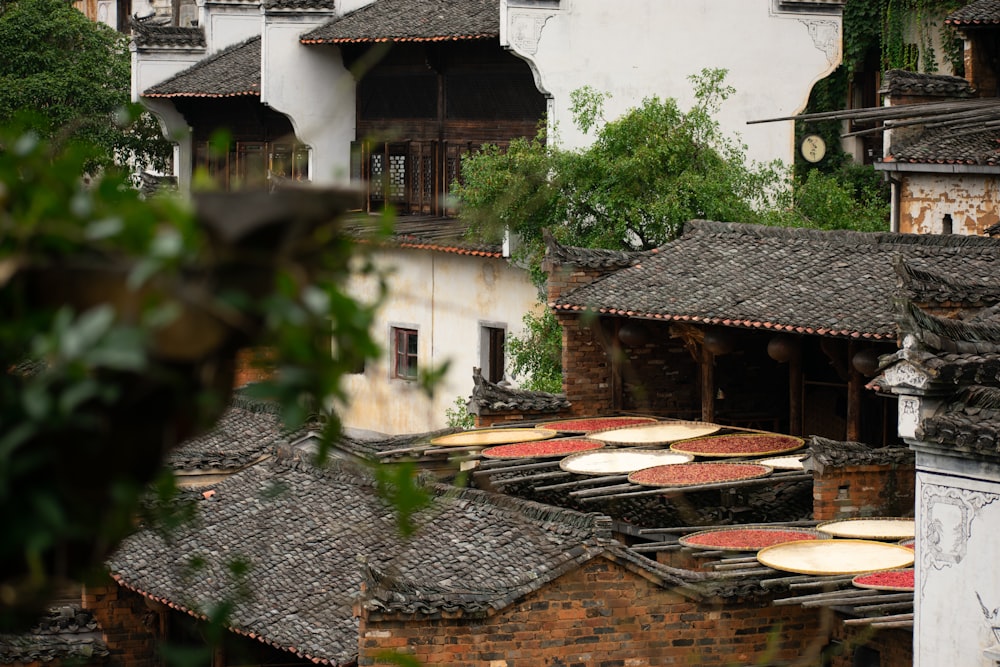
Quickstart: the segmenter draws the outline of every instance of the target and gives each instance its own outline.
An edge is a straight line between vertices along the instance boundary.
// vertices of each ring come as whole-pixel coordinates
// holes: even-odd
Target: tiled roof
[[[557,413],[569,409],[572,403],[562,394],[555,394],[547,392],[535,391],[500,386],[483,378],[480,369],[474,369],[474,386],[470,403],[473,413],[480,414],[484,411],[492,413],[505,412]]]
[[[345,221],[346,228],[360,239],[394,247],[421,249],[456,254],[499,258],[503,256],[501,245],[481,242],[468,237],[468,223],[457,218],[450,218],[415,216],[400,216],[395,218],[392,233],[384,237],[378,234],[381,217],[365,215],[351,218]]]
[[[393,512],[377,494],[374,480],[344,463],[331,461],[324,470],[298,460],[280,459],[250,467],[217,484],[211,497],[197,502],[197,521],[172,532],[168,542],[159,532],[146,528],[126,539],[108,564],[119,584],[192,615],[229,595],[235,600],[229,624],[234,631],[323,664],[342,664],[356,657],[358,636],[352,609],[366,575],[364,565],[410,584],[405,602],[427,612],[438,608],[471,612],[498,608],[543,586],[567,566],[612,550],[610,519],[469,489],[433,487],[434,505],[413,517],[420,530],[408,539],[399,537]],[[249,562],[247,594],[241,597],[226,565],[238,557]],[[204,560],[204,568],[189,566],[195,557]]]
[[[639,264],[610,274],[566,294],[549,306],[563,311],[586,311],[665,321],[684,321],[831,336],[894,339],[898,328],[890,300],[897,286],[891,260],[895,254],[906,258],[915,269],[965,276],[967,283],[991,284],[1000,266],[1000,240],[973,236],[909,235],[763,227],[749,224],[691,221],[679,238],[651,253]]]
[[[865,443],[846,441],[837,441],[813,435],[810,439],[809,457],[805,460],[806,464],[811,460],[824,466],[837,467],[856,465],[884,465],[904,463],[912,463],[914,459],[914,453],[905,446],[874,447]]]
[[[882,162],[895,162],[937,164],[980,165],[997,166],[1000,162],[1000,130],[972,131],[943,127],[922,132],[913,139],[904,143],[892,145],[889,155]]]
[[[650,251],[627,251],[604,249],[581,248],[561,245],[546,229],[543,233],[546,246],[545,256],[547,261],[553,264],[565,264],[588,269],[616,269],[634,265],[640,262],[642,258],[648,256]]]
[[[916,436],[919,440],[936,443],[964,451],[995,456],[1000,453],[1000,390],[992,387],[972,386],[961,391],[952,402],[936,412],[933,416],[924,419],[917,428]]]
[[[110,655],[98,624],[91,611],[72,605],[49,610],[43,618],[27,633],[16,635],[0,635],[0,664],[46,664],[58,660],[63,664],[103,664],[102,658]]]
[[[213,97],[260,96],[261,38],[257,36],[227,48],[202,60],[191,67],[160,83],[146,90],[142,95],[152,98],[192,97]]]
[[[946,17],[945,23],[950,25],[961,26],[993,25],[1000,24],[1000,0],[976,0],[966,6],[955,11]]]
[[[336,5],[336,0],[264,0],[264,7],[269,10],[275,9],[292,10],[334,10]]]
[[[299,41],[310,44],[397,41],[450,41],[498,38],[500,17],[499,0],[377,0],[371,4],[336,19],[302,36]]]
[[[936,74],[917,73],[899,69],[892,69],[885,72],[880,92],[892,95],[941,96],[953,98],[960,97],[970,97],[974,94],[968,81],[961,77]]]
[[[170,467],[176,470],[236,470],[272,453],[276,444],[287,439],[287,435],[282,428],[276,407],[263,401],[256,401],[237,394],[233,398],[229,408],[224,412],[213,429],[197,437],[188,440],[168,455],[167,462]]]
[[[954,306],[960,304],[968,308],[978,309],[1000,303],[1000,276],[985,276],[973,282],[966,274],[950,275],[934,266],[922,270],[914,267],[901,256],[896,256],[893,261],[893,268],[905,286],[913,301],[929,306],[938,305]]]
[[[185,47],[206,48],[206,41],[204,30],[200,27],[180,27],[140,21],[133,21],[133,38],[137,47]]]

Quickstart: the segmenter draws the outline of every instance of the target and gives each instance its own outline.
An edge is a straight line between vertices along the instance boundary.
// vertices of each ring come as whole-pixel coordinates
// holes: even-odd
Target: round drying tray
[[[431,440],[430,444],[438,446],[474,446],[479,445],[486,446],[531,441],[543,440],[555,437],[556,433],[552,431],[529,429],[501,429],[482,429],[472,430],[436,437]]]
[[[915,537],[915,523],[913,519],[907,518],[881,517],[873,517],[871,518],[852,518],[823,522],[816,526],[818,530],[836,537],[876,540],[898,540]]]
[[[481,451],[481,456],[490,459],[550,458],[555,457],[562,457],[569,454],[603,448],[604,443],[583,438],[558,438],[540,441],[515,443],[490,447]]]
[[[791,456],[774,457],[755,461],[771,467],[777,470],[804,470],[804,466],[802,462],[804,456],[796,456]]]
[[[767,476],[773,471],[770,467],[754,463],[704,462],[693,462],[674,465],[659,465],[630,473],[628,477],[629,482],[646,486],[665,487],[680,487],[740,481]]]
[[[605,417],[577,418],[536,424],[536,428],[558,431],[588,433],[657,422],[656,418],[648,417],[620,416]]]
[[[886,591],[914,591],[914,568],[901,569],[884,570],[856,576],[852,580],[852,584],[859,588]]]
[[[777,570],[810,575],[835,575],[858,574],[880,570],[908,567],[913,564],[914,554],[912,550],[896,545],[871,540],[829,539],[790,542],[764,548],[757,553],[757,560],[762,564]]]
[[[738,457],[774,455],[796,450],[804,446],[804,439],[794,436],[775,434],[747,433],[734,433],[708,437],[696,438],[675,442],[671,446],[672,450],[704,457]]]
[[[788,542],[807,540],[830,539],[829,536],[809,528],[774,526],[731,526],[700,531],[683,536],[679,540],[680,544],[689,548],[729,551],[757,551],[766,547]]]
[[[590,451],[573,454],[564,458],[559,465],[562,470],[573,473],[587,475],[612,475],[629,473],[646,468],[661,465],[675,465],[689,462],[694,458],[689,455],[667,450],[637,449],[607,449],[599,451]]]
[[[915,537],[913,538],[901,539],[898,543],[901,546],[912,549],[915,549]]]
[[[707,435],[718,431],[721,427],[716,424],[694,421],[665,421],[652,424],[627,427],[591,433],[587,436],[610,444],[629,445],[643,445],[664,444],[684,439]]]

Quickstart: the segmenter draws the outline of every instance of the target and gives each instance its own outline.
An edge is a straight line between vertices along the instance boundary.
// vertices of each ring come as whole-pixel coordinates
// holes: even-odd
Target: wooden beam
[[[858,351],[859,347],[856,341],[852,340],[848,342],[847,359],[848,374],[847,395],[846,436],[847,441],[859,442],[861,438],[861,396],[864,389],[864,376],[854,367],[853,360],[854,356]]]
[[[705,422],[714,423],[715,419],[715,378],[714,374],[715,358],[714,354],[707,349],[705,345],[700,345],[701,357],[701,419]]]

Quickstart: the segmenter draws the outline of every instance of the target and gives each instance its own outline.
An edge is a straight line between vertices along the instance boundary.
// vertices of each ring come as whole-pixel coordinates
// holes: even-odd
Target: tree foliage
[[[332,398],[346,400],[341,379],[359,364],[380,354],[369,333],[377,304],[356,303],[344,290],[351,270],[371,271],[349,239],[335,230],[332,209],[349,205],[345,193],[320,189],[204,195],[192,205],[170,198],[141,199],[123,171],[108,166],[94,180],[81,177],[100,149],[47,143],[32,130],[0,130],[0,313],[0,526],[0,632],[31,625],[53,586],[99,565],[119,540],[132,529],[146,484],[160,472],[166,449],[211,427],[230,401],[236,351],[252,346],[267,348],[273,377],[252,387],[255,394],[278,402],[285,425],[291,429],[311,418],[324,424],[323,442],[328,445],[338,433],[338,420],[330,408]],[[149,508],[170,508],[174,485],[162,482],[160,500]]]
[[[511,374],[522,381],[523,388],[530,390],[557,393],[562,391],[562,376],[561,351],[562,347],[561,328],[552,312],[546,308],[539,316],[529,312],[523,317],[524,333],[520,336],[511,336],[508,344],[511,360]]]
[[[585,132],[599,125],[594,143],[585,150],[564,150],[542,132],[533,139],[515,140],[505,152],[492,145],[463,161],[463,182],[452,187],[462,206],[462,215],[476,228],[496,235],[498,228],[513,231],[533,250],[537,251],[543,227],[553,229],[558,236],[577,246],[613,248],[653,248],[673,238],[685,221],[695,218],[754,220],[780,180],[774,165],[747,165],[744,145],[725,137],[713,116],[733,90],[724,84],[725,70],[705,70],[691,78],[697,103],[685,112],[673,98],[649,98],[617,119],[598,124],[606,95],[585,87],[572,95],[575,124]]]
[[[0,11],[0,125],[8,125],[15,119],[30,117],[31,128],[44,137],[59,137],[60,141],[79,141],[100,149],[90,158],[89,169],[113,163],[163,170],[172,151],[153,118],[130,104],[130,59],[127,37],[103,25],[91,21],[64,0],[18,0],[3,5]]]

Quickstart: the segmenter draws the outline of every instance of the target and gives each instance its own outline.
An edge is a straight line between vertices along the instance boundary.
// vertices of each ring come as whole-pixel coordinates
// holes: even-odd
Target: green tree
[[[0,5],[0,125],[8,125],[16,118],[29,116],[32,129],[45,138],[59,136],[61,141],[80,141],[100,149],[90,158],[89,169],[114,163],[131,164],[137,169],[150,168],[163,170],[172,151],[170,144],[165,141],[154,118],[130,105],[130,59],[127,37],[103,25],[90,20],[64,0],[18,0]]]
[[[475,229],[496,235],[499,228],[515,232],[525,244],[527,255],[538,255],[543,227],[552,229],[560,239],[577,246],[611,248],[653,248],[673,238],[688,219],[699,218],[755,220],[759,209],[767,204],[782,182],[777,165],[748,165],[743,144],[725,137],[713,115],[734,90],[724,84],[725,70],[705,70],[691,78],[697,103],[685,112],[674,99],[649,98],[617,119],[599,125],[594,143],[585,150],[565,150],[550,142],[543,132],[533,139],[514,141],[506,152],[491,146],[463,160],[463,182],[452,187],[461,204],[461,213]],[[606,95],[585,87],[573,93],[574,122],[583,131],[597,127]]]
[[[529,313],[523,317],[524,331],[523,336],[512,336],[509,340],[509,350],[511,358],[511,373],[516,378],[523,378],[523,388],[530,390],[557,393],[562,391],[561,341],[562,330],[551,310],[545,309],[540,316]]]
[[[274,192],[203,193],[191,204],[165,196],[142,200],[124,172],[109,165],[89,181],[81,177],[101,150],[76,142],[65,145],[43,141],[34,130],[0,128],[0,313],[0,517],[0,632],[23,629],[33,623],[53,588],[67,579],[80,581],[132,528],[148,483],[160,473],[165,450],[211,427],[230,401],[236,351],[260,345],[276,372],[271,380],[254,385],[254,394],[277,401],[285,425],[292,429],[312,418],[324,424],[323,443],[329,445],[340,429],[331,399],[347,400],[340,380],[354,368],[380,352],[369,333],[377,304],[359,304],[344,291],[351,271],[374,271],[348,236],[337,231],[336,214],[356,204],[356,194],[317,188],[280,188]],[[169,526],[176,492],[169,473],[158,483],[158,501],[149,504]]]

